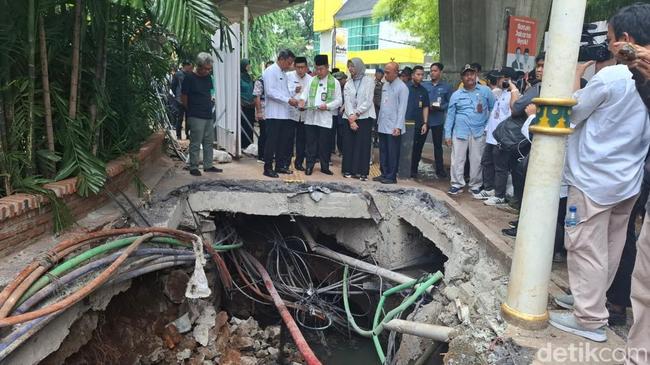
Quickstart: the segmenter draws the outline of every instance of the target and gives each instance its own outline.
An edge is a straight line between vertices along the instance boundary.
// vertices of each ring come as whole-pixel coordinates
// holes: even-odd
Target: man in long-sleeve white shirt
[[[289,118],[292,123],[290,133],[287,137],[288,141],[287,148],[289,159],[293,153],[295,145],[295,159],[294,166],[297,170],[304,171],[303,165],[305,158],[306,139],[305,134],[305,121],[307,112],[296,107],[290,107],[289,114]],[[298,99],[309,86],[312,78],[308,73],[308,65],[305,57],[297,57],[295,60],[295,71],[287,73],[288,83],[290,91],[294,97]],[[286,161],[287,165],[291,161]],[[283,167],[289,168],[289,165]]]
[[[265,99],[265,126],[267,134],[264,155],[264,175],[273,178],[277,178],[279,173],[291,173],[284,165],[286,160],[288,160],[286,144],[282,142],[288,134],[291,126],[289,119],[289,107],[298,105],[298,101],[293,96],[289,89],[287,78],[285,73],[293,64],[295,56],[290,50],[281,50],[278,55],[277,62],[269,67],[264,71],[263,76]],[[275,159],[275,171],[273,168],[273,163]]]
[[[327,175],[334,175],[329,168],[331,144],[332,122],[332,113],[337,110],[342,104],[342,96],[340,84],[329,72],[328,55],[316,55],[314,61],[316,68],[316,76],[312,78],[308,88],[304,90],[301,98],[307,111],[305,123],[306,147],[306,154],[307,162],[305,174],[312,175],[316,159],[319,160],[321,172]]]
[[[399,167],[399,160],[401,140],[401,136],[405,131],[405,119],[407,108],[409,92],[408,87],[398,78],[399,66],[396,62],[391,62],[386,65],[384,70],[386,82],[384,84],[382,90],[381,105],[378,120],[378,127],[380,155],[380,165],[381,175],[372,180],[387,184],[395,184],[397,180],[397,174]]]
[[[643,173],[644,160],[650,145],[650,118],[632,79],[632,75],[625,65],[616,65],[603,68],[592,78],[584,89],[576,91],[574,97],[579,102],[572,110],[571,121],[575,126],[575,132],[568,138],[564,179],[569,188],[567,206],[576,208],[578,219],[577,225],[565,228],[566,234],[565,244],[570,285],[573,296],[562,296],[555,299],[562,307],[573,308],[573,312],[551,313],[549,323],[560,329],[596,341],[607,341],[605,330],[609,315],[606,306],[606,292],[613,280],[619,264],[625,241],[628,220],[640,189]],[[583,76],[587,63],[578,67],[577,78]],[[612,42],[616,39],[610,27],[608,38]]]

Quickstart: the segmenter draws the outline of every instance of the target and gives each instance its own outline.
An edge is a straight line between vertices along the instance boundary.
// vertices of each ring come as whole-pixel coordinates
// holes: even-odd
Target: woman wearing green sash
[[[328,55],[317,55],[314,60],[316,67],[316,77],[313,78],[308,89],[304,90],[301,98],[307,112],[305,121],[306,151],[307,164],[305,174],[311,176],[316,160],[319,160],[321,172],[327,175],[334,175],[329,168],[330,156],[332,124],[332,117],[333,113],[338,113],[338,109],[342,104],[342,95],[340,85],[329,72]]]

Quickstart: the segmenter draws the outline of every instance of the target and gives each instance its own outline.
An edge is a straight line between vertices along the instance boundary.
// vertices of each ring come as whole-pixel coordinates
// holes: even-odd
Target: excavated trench
[[[423,281],[439,270],[445,277],[401,313],[399,318],[417,322],[454,327],[454,335],[449,344],[386,330],[377,338],[389,364],[437,364],[443,362],[457,364],[526,362],[528,354],[509,343],[494,342],[504,325],[499,317],[499,303],[505,295],[507,275],[500,260],[490,255],[477,231],[439,195],[415,189],[365,189],[339,184],[308,185],[244,181],[214,181],[182,187],[154,198],[144,213],[154,225],[180,229],[201,235],[206,243],[225,245],[222,254],[233,283],[231,289],[223,286],[224,273],[209,261],[204,267],[211,294],[207,298],[189,299],[185,297],[187,283],[194,270],[194,262],[139,277],[123,287],[96,294],[103,296],[103,303],[56,325],[70,333],[53,352],[37,348],[47,335],[47,331],[25,343],[2,363],[87,364],[285,364],[304,363],[270,299],[247,251],[265,267],[299,327],[323,364],[379,364],[377,346],[370,339],[355,334],[345,310],[343,286],[349,290],[350,312],[361,329],[371,328],[381,294],[397,284],[351,266],[348,286],[344,284],[344,264],[339,260],[314,253],[312,244]],[[387,298],[383,314],[396,307],[415,290],[404,290]]]

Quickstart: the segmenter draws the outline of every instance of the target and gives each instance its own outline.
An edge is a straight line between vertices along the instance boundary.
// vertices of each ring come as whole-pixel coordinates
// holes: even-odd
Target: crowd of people
[[[536,56],[534,69],[525,74],[510,66],[487,72],[483,81],[480,64],[466,64],[460,71],[461,84],[455,87],[443,80],[444,65],[439,62],[431,64],[427,81],[423,66],[401,68],[393,61],[369,75],[362,59],[354,58],[347,62],[348,75],[330,67],[327,55],[314,57],[314,70],[310,71],[308,60],[288,50],[281,50],[275,62],[268,62],[261,78],[253,82],[248,60],[241,60],[242,110],[247,120],[258,122],[260,135],[257,141],[258,159],[264,164],[263,175],[273,178],[292,173],[292,168],[312,175],[317,164],[321,173],[332,176],[331,155],[337,151],[342,156],[341,173],[345,178],[368,179],[373,146],[378,146],[381,175],[372,180],[385,184],[395,184],[406,168],[415,179],[425,142],[431,131],[436,177],[450,180],[449,195],[459,195],[467,187],[472,197],[490,206],[505,204],[508,179],[512,178],[514,201],[522,201],[529,153],[534,136],[528,130],[538,114],[533,99],[539,97],[544,76],[545,53]],[[578,64],[574,86],[576,103],[569,118],[574,132],[568,137],[561,198],[559,206],[554,261],[567,261],[571,294],[555,298],[556,304],[571,311],[551,313],[550,324],[560,329],[596,341],[606,341],[605,325],[625,319],[625,306],[633,306],[634,324],[629,334],[628,347],[650,349],[650,225],[645,208],[650,184],[650,163],[643,169],[650,147],[650,5],[637,3],[623,8],[610,19],[608,27],[609,48],[617,62],[595,65],[596,73],[587,83],[583,77],[594,61]],[[212,165],[213,130],[211,126],[212,84],[209,77],[212,66],[210,54],[201,53],[193,70],[189,62],[177,75],[180,80],[172,88],[184,110],[190,137],[190,174],[199,176],[200,148],[203,144],[203,169],[207,172],[221,171]],[[252,125],[242,129],[242,148],[254,142]],[[443,162],[443,143],[452,149],[449,177]],[[647,351],[628,358],[630,364],[647,364]],[[518,221],[513,221],[502,233],[516,237]],[[637,241],[635,225],[638,216],[646,218]],[[400,167],[400,154],[410,154],[410,165]],[[564,219],[568,210],[572,222]]]

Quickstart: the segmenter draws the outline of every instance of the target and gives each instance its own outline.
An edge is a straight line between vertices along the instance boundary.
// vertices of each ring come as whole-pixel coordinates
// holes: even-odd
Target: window
[[[369,17],[365,18],[361,18],[346,20],[342,21],[342,26],[348,29],[348,51],[374,50],[378,49],[379,33],[379,22]]]

